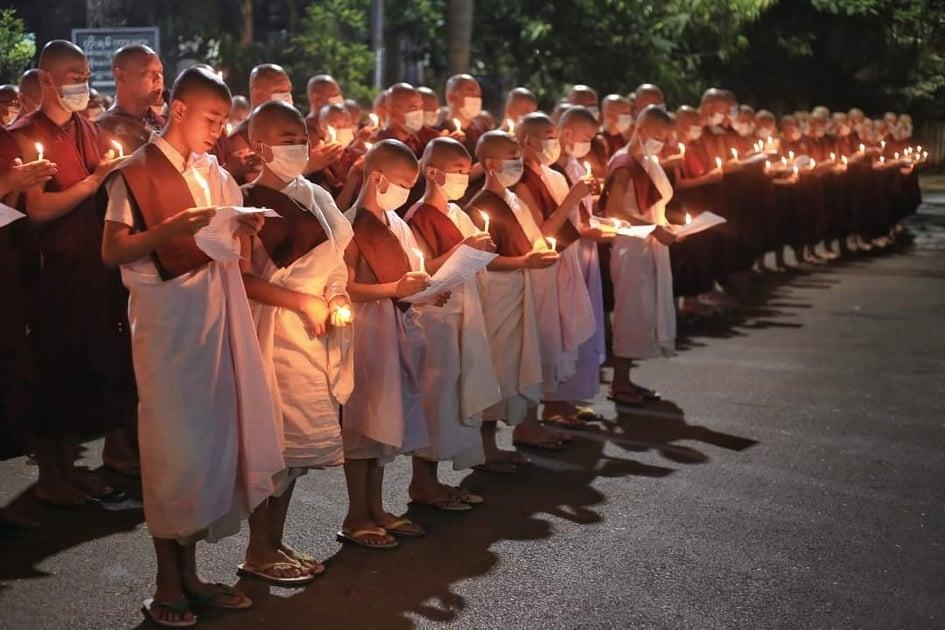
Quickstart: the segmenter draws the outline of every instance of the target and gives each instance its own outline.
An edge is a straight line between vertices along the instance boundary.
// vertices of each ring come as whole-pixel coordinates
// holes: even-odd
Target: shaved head
[[[573,87],[570,92],[567,100],[571,103],[589,108],[598,106],[598,96],[596,91],[587,85],[579,84]]]
[[[290,102],[291,98],[292,85],[287,73],[282,67],[276,64],[267,63],[255,66],[251,71],[249,80],[250,94],[250,102],[253,107],[274,99],[274,95],[280,95],[288,93]]]
[[[505,112],[506,116],[513,119],[513,121],[538,110],[538,102],[536,97],[531,91],[524,87],[517,87],[509,92],[506,99]]]
[[[676,112],[677,125],[681,126],[700,125],[701,121],[701,117],[698,111],[693,107],[687,105],[683,105],[678,108]]]
[[[273,82],[281,81],[281,80],[289,77],[286,72],[280,65],[269,63],[256,65],[251,71],[249,81],[251,87],[254,85],[261,85]]]
[[[405,144],[397,140],[388,139],[377,143],[368,151],[365,157],[364,167],[365,175],[377,170],[385,172],[389,169],[397,167],[403,167],[417,169],[418,161],[412,150]]]
[[[536,112],[524,116],[519,122],[515,130],[516,137],[521,144],[527,136],[542,139],[548,135],[548,132],[554,130],[555,126],[553,122],[546,114],[540,112]]]
[[[421,159],[421,165],[425,167],[432,166],[441,170],[445,170],[456,164],[466,164],[471,163],[471,156],[463,144],[452,138],[444,137],[436,138],[427,144]]]
[[[561,129],[576,129],[582,126],[597,128],[598,124],[596,119],[591,111],[585,107],[581,106],[573,106],[566,109],[561,115],[559,119],[558,124]]]
[[[325,74],[318,74],[313,76],[308,80],[306,90],[310,108],[310,115],[317,116],[321,108],[330,102],[336,102],[343,99],[341,90],[337,82],[331,75]]]
[[[19,86],[19,95],[21,111],[21,116],[32,112],[40,107],[42,100],[42,88],[39,76],[40,72],[38,68],[33,68],[24,72],[20,79]]]
[[[417,87],[417,91],[421,96],[425,110],[438,110],[440,105],[438,96],[434,90],[425,86]]]
[[[478,160],[482,162],[488,159],[506,159],[521,154],[520,146],[513,136],[505,132],[497,130],[493,130],[483,134],[478,141],[475,152]]]
[[[128,68],[146,64],[150,60],[158,57],[157,53],[148,46],[141,44],[134,44],[118,48],[112,59],[112,68]]]
[[[40,55],[38,67],[42,70],[52,71],[64,64],[68,64],[77,62],[82,63],[87,62],[83,50],[73,43],[65,40],[52,40],[45,45]]]
[[[300,112],[291,105],[280,101],[269,101],[255,108],[250,118],[249,129],[250,140],[265,142],[272,144],[270,138],[286,132],[292,132],[304,137],[307,133],[305,122]]]
[[[175,80],[171,92],[171,101],[181,101],[186,104],[190,99],[199,98],[215,98],[225,101],[228,111],[232,100],[232,96],[226,84],[216,73],[204,66],[196,65],[182,71]]]
[[[662,90],[654,84],[648,83],[643,83],[634,91],[634,105],[637,112],[641,112],[648,105],[664,104],[664,96]]]
[[[471,75],[464,73],[460,74],[454,75],[447,80],[445,91],[447,95],[458,92],[466,93],[464,91],[473,88],[478,91],[479,89],[479,82]]]
[[[649,105],[641,111],[636,120],[636,125],[638,129],[645,128],[656,128],[660,127],[667,128],[671,128],[674,123],[673,118],[663,109],[654,105]]]

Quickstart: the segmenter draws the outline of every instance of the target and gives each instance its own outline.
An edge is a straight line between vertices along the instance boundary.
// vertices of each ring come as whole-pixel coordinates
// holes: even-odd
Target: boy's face
[[[274,123],[261,130],[253,129],[253,150],[266,162],[272,161],[271,147],[292,145],[307,144],[308,140],[307,130],[304,124],[285,122],[281,123]]]
[[[196,92],[187,97],[186,101],[176,100],[172,102],[171,108],[174,118],[182,133],[185,143],[190,150],[197,153],[204,153],[211,150],[221,135],[230,110],[230,102],[210,93]]]
[[[522,158],[522,152],[521,147],[517,144],[510,144],[504,143],[483,160],[484,166],[487,170],[493,170],[497,172],[501,171],[502,162],[506,160],[516,160]]]
[[[437,160],[431,159],[425,169],[425,175],[427,179],[442,185],[446,182],[442,174],[470,174],[472,166],[470,159],[459,155],[449,155]]]
[[[603,110],[604,123],[611,126],[617,125],[619,117],[622,115],[629,115],[632,113],[630,104],[628,102],[618,101],[606,103]]]
[[[582,121],[577,121],[562,128],[560,134],[562,148],[571,149],[576,144],[589,143],[597,133],[596,126]]]
[[[419,168],[405,161],[398,160],[392,163],[376,169],[372,174],[372,179],[375,185],[382,193],[387,191],[387,182],[409,189],[413,188],[419,176]]]

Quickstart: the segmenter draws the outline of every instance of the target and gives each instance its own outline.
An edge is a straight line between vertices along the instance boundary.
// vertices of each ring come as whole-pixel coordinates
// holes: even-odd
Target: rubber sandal
[[[102,495],[91,497],[90,501],[106,504],[115,504],[125,502],[128,498],[128,494],[122,490],[111,488],[109,491]]]
[[[563,414],[558,414],[546,418],[542,418],[541,422],[548,426],[571,430],[587,430],[588,427],[585,421],[576,416],[570,416]]]
[[[576,409],[575,417],[586,422],[599,422],[604,421],[607,419],[602,415],[590,407],[580,407]]]
[[[319,561],[313,556],[305,552],[300,551],[286,545],[283,545],[281,552],[302,565],[304,569],[308,565],[311,576],[316,577],[325,572],[326,568],[325,564]]]
[[[642,395],[636,396],[629,392],[617,392],[608,395],[607,399],[618,405],[626,407],[636,408],[643,407],[645,403],[645,400]]]
[[[559,451],[564,449],[564,444],[559,440],[549,439],[549,440],[531,443],[532,442],[517,441],[513,441],[513,445],[519,448],[528,448],[547,451]]]
[[[244,610],[250,608],[253,604],[252,600],[245,595],[229,585],[217,583],[209,585],[211,589],[202,593],[186,593],[187,598],[194,604],[210,607],[229,610]],[[242,597],[242,601],[236,604],[228,604],[220,602],[216,598],[222,595],[229,597]]]
[[[157,602],[152,597],[143,601],[141,610],[145,617],[157,625],[164,627],[192,627],[196,625],[197,621],[197,617],[190,608],[190,603],[185,599],[175,603],[169,602]],[[174,621],[160,620],[152,611],[156,608],[163,609],[179,616],[182,616],[189,612],[193,617],[190,621],[184,620]]]
[[[338,531],[335,538],[340,542],[360,546],[365,548],[381,550],[394,549],[399,547],[399,541],[393,540],[383,543],[370,543],[365,538],[370,535],[377,536],[385,536],[388,532],[383,528],[374,528],[372,529],[363,529],[352,532]]]
[[[650,401],[657,401],[662,399],[662,395],[655,391],[639,385],[633,384],[633,386],[644,399]]]
[[[244,577],[251,577],[273,585],[285,587],[300,587],[311,583],[316,577],[310,574],[303,574],[297,577],[279,576],[274,575],[268,572],[277,568],[296,568],[300,571],[304,571],[304,567],[300,563],[280,562],[273,562],[258,566],[253,566],[246,563],[239,564],[237,568],[237,574]]]
[[[421,501],[411,500],[409,505],[431,508],[446,511],[455,512],[468,511],[472,509],[470,505],[460,499],[444,499],[433,501]]]
[[[422,537],[428,535],[425,529],[408,518],[402,517],[384,525],[386,532],[395,536],[412,537]],[[416,529],[409,528],[412,524]]]
[[[479,505],[484,503],[484,498],[479,495],[470,492],[464,488],[460,487],[451,487],[449,488],[457,493],[461,502],[471,505]]]

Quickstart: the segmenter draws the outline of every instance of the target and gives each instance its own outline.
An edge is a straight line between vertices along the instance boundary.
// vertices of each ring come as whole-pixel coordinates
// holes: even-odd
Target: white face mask
[[[392,211],[404,205],[409,198],[410,190],[387,180],[388,184],[386,192],[381,192],[380,185],[378,185],[375,198],[378,205],[383,211]],[[381,178],[386,180],[386,178],[382,173]]]
[[[456,200],[462,198],[468,187],[469,175],[464,173],[443,173],[444,177],[444,185],[436,184],[440,191],[448,201]]]
[[[689,125],[688,135],[689,139],[693,141],[697,141],[702,137],[703,129],[700,125]]]
[[[627,114],[619,115],[616,124],[616,128],[619,133],[625,133],[632,125],[634,120],[632,115]]]
[[[78,84],[71,84],[60,86],[61,96],[57,95],[60,104],[67,112],[80,112],[87,108],[90,96],[89,87],[87,83],[82,83]]]
[[[556,138],[547,138],[542,140],[542,149],[539,158],[542,164],[547,165],[555,163],[560,156],[561,150],[560,141]]]
[[[439,118],[439,112],[435,110],[433,111],[424,111],[423,115],[423,119],[424,125],[431,127],[435,127],[437,125]]]
[[[271,94],[271,100],[284,102],[291,105],[293,104],[293,98],[291,92],[276,92]]]
[[[591,144],[588,140],[588,142],[574,142],[570,150],[568,151],[571,156],[578,159],[585,157],[589,153],[591,149]]]
[[[342,105],[344,104],[344,100],[342,96],[335,96],[328,99],[328,103],[334,105]]]
[[[648,139],[644,144],[644,153],[649,156],[657,156],[662,150],[665,144],[663,142],[653,139]]]
[[[335,141],[339,143],[344,147],[346,147],[352,143],[354,138],[354,130],[349,127],[336,128],[336,136]]]
[[[422,110],[414,110],[416,111],[407,112],[404,116],[404,120],[403,127],[406,132],[410,134],[414,134],[423,128],[424,120],[424,115]]]
[[[12,124],[16,119],[19,113],[19,109],[9,109],[7,115],[2,118],[2,124],[5,126]]]
[[[496,174],[498,181],[506,188],[513,186],[520,180],[524,170],[524,164],[522,159],[510,159],[508,160],[502,160],[500,169]]]
[[[266,164],[267,168],[277,177],[284,182],[288,182],[301,175],[309,158],[309,144],[282,145],[271,146],[272,160]]]
[[[722,112],[717,112],[712,114],[709,118],[709,126],[718,126],[722,124],[724,120],[725,116]]]
[[[152,112],[156,115],[163,116],[164,114],[164,104],[160,104],[156,105],[151,105],[150,108]]]
[[[462,106],[460,109],[460,113],[466,118],[471,120],[477,116],[482,110],[482,99],[479,97],[464,97]]]

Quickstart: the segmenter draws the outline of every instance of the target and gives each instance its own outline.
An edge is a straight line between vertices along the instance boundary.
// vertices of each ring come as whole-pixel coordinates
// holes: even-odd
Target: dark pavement
[[[510,478],[474,472],[464,483],[486,496],[488,503],[465,515],[411,510],[432,532],[426,540],[408,540],[394,553],[341,548],[333,539],[346,504],[341,470],[317,472],[302,480],[290,518],[289,542],[327,560],[329,571],[305,591],[292,591],[241,581],[257,604],[251,612],[202,614],[201,628],[704,628],[945,628],[945,199],[934,199],[912,223],[917,246],[836,264],[818,272],[758,282],[741,320],[684,328],[678,358],[646,363],[637,379],[663,392],[666,402],[619,417],[602,397],[597,404],[610,420],[593,433],[576,434],[573,448],[560,455],[535,457],[535,465]],[[143,624],[138,608],[152,587],[153,558],[140,511],[55,510],[38,507],[25,494],[36,472],[21,459],[0,463],[0,496],[42,519],[47,528],[28,540],[0,544],[0,628],[127,628]],[[232,582],[246,533],[198,552],[207,578]],[[389,508],[404,510],[408,467],[405,459],[389,467]],[[94,465],[99,444],[92,444],[85,460]]]

